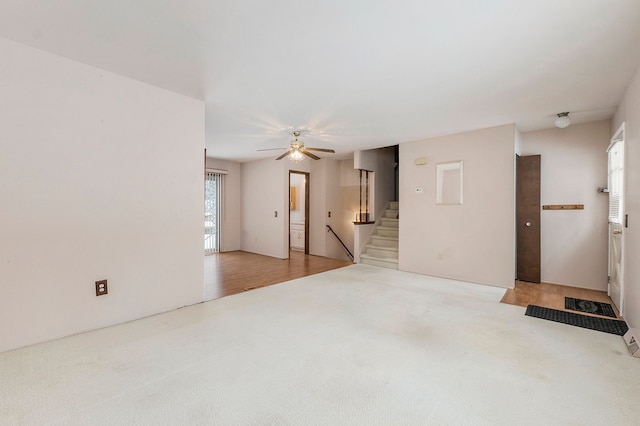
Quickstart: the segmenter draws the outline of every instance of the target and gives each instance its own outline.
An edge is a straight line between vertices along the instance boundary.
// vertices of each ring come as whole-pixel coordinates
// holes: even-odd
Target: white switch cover
[[[415,164],[418,165],[425,165],[427,164],[427,160],[426,157],[423,157],[415,159]]]
[[[415,188],[415,193],[420,194],[424,193],[424,188]]]

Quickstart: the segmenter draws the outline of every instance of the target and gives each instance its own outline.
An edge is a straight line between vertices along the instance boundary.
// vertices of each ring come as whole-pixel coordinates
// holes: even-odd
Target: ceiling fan
[[[303,141],[299,141],[298,138],[302,132],[298,131],[295,131],[292,133],[295,139],[296,140],[291,141],[289,148],[284,148],[262,149],[257,151],[263,151],[287,149],[285,153],[276,158],[276,160],[280,160],[288,156],[290,156],[291,161],[297,162],[303,160],[305,156],[309,157],[315,160],[319,160],[321,158],[308,151],[314,151],[331,153],[335,153],[334,149],[329,149],[306,147],[305,146]]]

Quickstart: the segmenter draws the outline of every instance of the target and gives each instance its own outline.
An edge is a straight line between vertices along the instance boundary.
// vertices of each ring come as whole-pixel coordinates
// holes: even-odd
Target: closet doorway
[[[291,171],[289,173],[289,245],[290,251],[301,252],[305,254],[309,254],[309,172]]]

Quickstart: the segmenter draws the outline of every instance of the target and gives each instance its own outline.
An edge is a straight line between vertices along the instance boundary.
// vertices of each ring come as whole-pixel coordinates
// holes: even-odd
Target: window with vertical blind
[[[205,199],[204,222],[204,244],[205,254],[211,254],[219,251],[221,243],[221,225],[220,227],[222,198],[223,192],[224,174],[214,171],[207,170],[205,178]]]
[[[609,165],[608,178],[609,200],[609,222],[613,223],[622,224],[623,220],[623,211],[622,200],[624,180],[624,157],[623,152],[624,146],[622,141],[617,141],[608,149]]]

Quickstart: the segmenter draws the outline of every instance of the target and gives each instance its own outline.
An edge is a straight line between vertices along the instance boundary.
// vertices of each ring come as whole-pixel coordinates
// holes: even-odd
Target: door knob
[[[622,231],[617,229],[615,230],[613,230],[613,234],[615,235],[622,234]]]
[[[530,227],[531,226],[531,222],[527,221],[525,224],[526,227]]]

